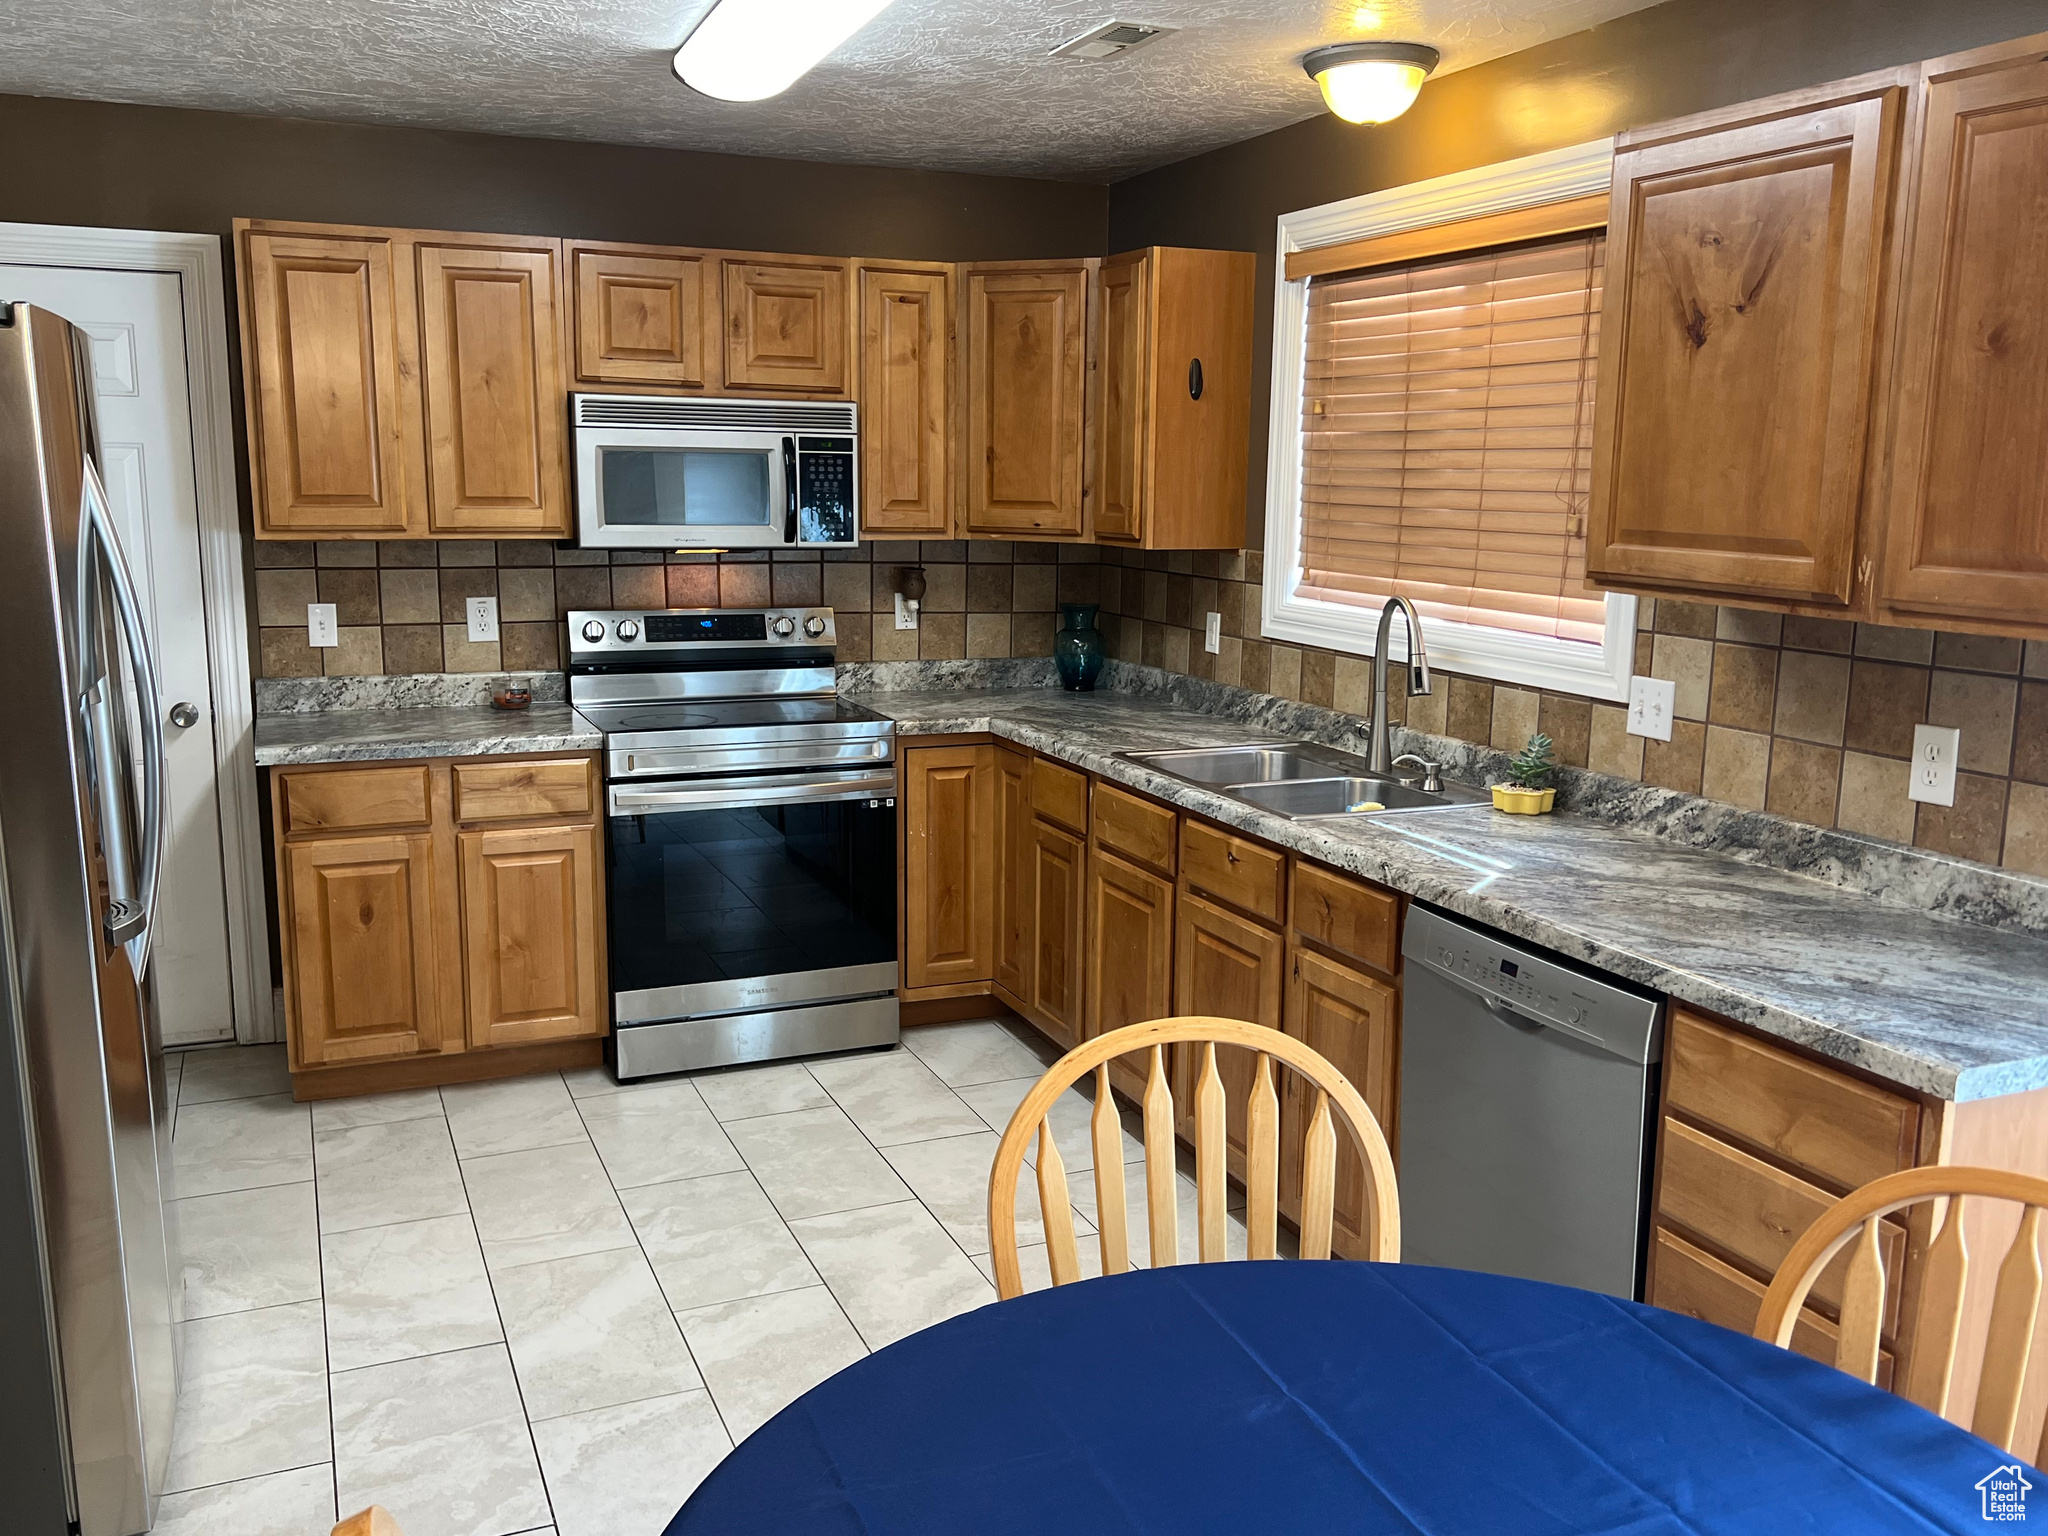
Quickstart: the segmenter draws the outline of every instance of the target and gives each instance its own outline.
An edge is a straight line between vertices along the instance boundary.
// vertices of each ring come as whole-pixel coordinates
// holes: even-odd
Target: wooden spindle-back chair
[[[2048,1208],[2048,1179],[1985,1168],[1942,1166],[1909,1170],[1879,1178],[1846,1196],[1816,1219],[1790,1250],[1762,1300],[1754,1336],[1788,1348],[1808,1293],[1825,1267],[1849,1244],[1854,1243],[1841,1302],[1836,1367],[1874,1385],[1887,1298],[1881,1226],[1884,1217],[1920,1202],[1947,1198],[1947,1213],[1926,1257],[1914,1334],[1912,1379],[1903,1394],[1941,1416],[1950,1418],[1950,1400],[1970,1258],[1964,1232],[1964,1201],[1983,1197],[2022,1204],[2017,1232],[1999,1267],[1985,1334],[1981,1370],[1970,1427],[1979,1436],[2019,1455],[2020,1410],[2044,1283],[2039,1244],[2042,1211]],[[2033,1464],[2048,1466],[2048,1432],[2031,1450]]]
[[[383,1506],[373,1505],[345,1519],[333,1527],[332,1536],[404,1536],[395,1519]]]
[[[1194,1099],[1198,1256],[1203,1263],[1226,1258],[1226,1099],[1214,1056],[1218,1043],[1257,1053],[1246,1124],[1247,1257],[1277,1258],[1279,1110],[1274,1061],[1306,1077],[1316,1090],[1304,1145],[1301,1176],[1300,1257],[1328,1258],[1331,1252],[1337,1142],[1332,1110],[1344,1119],[1364,1154],[1371,1258],[1391,1262],[1399,1259],[1399,1210],[1395,1169],[1381,1129],[1358,1093],[1340,1071],[1306,1044],[1272,1029],[1224,1018],[1187,1016],[1133,1024],[1090,1039],[1052,1065],[1018,1106],[996,1151],[989,1190],[990,1237],[999,1295],[1006,1300],[1023,1292],[1015,1227],[1016,1190],[1022,1161],[1033,1134],[1038,1137],[1037,1181],[1052,1284],[1079,1279],[1079,1257],[1064,1165],[1055,1144],[1048,1115],[1061,1093],[1092,1072],[1096,1099],[1091,1125],[1102,1274],[1111,1276],[1130,1269],[1121,1119],[1109,1088],[1108,1061],[1131,1052],[1150,1056],[1142,1110],[1150,1255],[1154,1266],[1176,1262],[1179,1253],[1174,1101],[1167,1077],[1167,1048],[1178,1043],[1203,1046]]]

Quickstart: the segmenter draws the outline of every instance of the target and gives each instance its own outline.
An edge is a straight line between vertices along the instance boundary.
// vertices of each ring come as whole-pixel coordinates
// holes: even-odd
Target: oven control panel
[[[836,647],[836,629],[831,608],[789,608],[753,609],[575,610],[566,615],[571,662],[613,660],[632,654],[687,656],[699,650],[758,650],[771,665],[778,652]]]

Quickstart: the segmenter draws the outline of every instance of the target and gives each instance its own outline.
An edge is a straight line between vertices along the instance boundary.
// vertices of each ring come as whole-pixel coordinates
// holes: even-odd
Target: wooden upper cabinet
[[[912,748],[901,758],[903,843],[902,880],[902,984],[907,988],[990,982],[993,966],[996,861],[989,856],[995,821],[995,750],[989,745]]]
[[[554,240],[494,245],[422,241],[416,248],[421,372],[426,427],[428,526],[433,533],[477,536],[515,534],[567,536],[570,525],[565,469],[566,425],[557,297],[559,246]]]
[[[400,387],[398,260],[391,235],[365,231],[333,234],[269,232],[236,221],[245,378],[258,537],[295,537],[323,533],[395,536],[410,532],[412,515],[407,483],[405,410]]]
[[[725,346],[724,383],[729,391],[775,390],[843,398],[848,392],[850,315],[848,263],[833,259],[762,258],[724,260]]]
[[[1867,435],[1882,314],[1905,73],[1895,71],[1624,134],[1617,145],[1602,309],[1588,568],[1595,582],[1846,606],[1855,594]]]
[[[905,269],[866,266],[860,273],[861,346],[859,399],[861,435],[861,524],[864,532],[881,537],[950,537],[953,522],[948,467],[951,314],[949,273],[944,267]]]
[[[608,1023],[600,956],[604,950],[599,889],[603,858],[595,825],[493,829],[458,833],[470,1045],[479,1047],[517,1045],[601,1035]]]
[[[1093,532],[1100,541],[1170,549],[1237,549],[1245,543],[1255,258],[1252,253],[1157,247],[1109,258],[1103,263],[1097,287],[1099,310]]]
[[[1929,63],[1923,68],[1916,197],[1908,241],[1891,451],[1885,560],[1879,595],[1888,619],[1951,615],[2041,630],[2048,621],[2048,312],[2048,204],[2039,193],[2048,180],[2048,48],[2039,38]]]
[[[1076,538],[1083,534],[1083,434],[1088,292],[1096,263],[1090,261],[1031,267],[968,267],[964,277],[965,347],[964,520],[969,533]]]
[[[572,242],[566,250],[575,332],[575,378],[582,384],[685,390],[702,389],[706,383],[706,260],[702,252]]]

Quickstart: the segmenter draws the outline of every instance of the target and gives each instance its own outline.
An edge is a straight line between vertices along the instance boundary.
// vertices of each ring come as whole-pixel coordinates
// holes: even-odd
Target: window
[[[1605,187],[1610,155],[1603,144],[1293,216],[1320,236],[1287,256],[1277,317],[1264,632],[1275,637],[1370,654],[1382,604],[1396,594],[1417,603],[1433,660],[1455,671],[1614,699],[1624,697],[1632,659],[1634,599],[1586,590],[1584,549],[1604,239],[1604,197],[1579,191],[1572,178]]]

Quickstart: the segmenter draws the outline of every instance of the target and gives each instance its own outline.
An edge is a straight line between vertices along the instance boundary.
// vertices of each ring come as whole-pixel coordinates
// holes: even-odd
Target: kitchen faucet
[[[1407,630],[1410,696],[1431,692],[1431,680],[1419,613],[1411,601],[1401,596],[1387,599],[1378,623],[1372,671],[1373,711],[1369,727],[1369,762],[1372,773],[1384,775],[1392,772],[1388,688],[1388,654],[1392,619],[1397,610],[1403,614]]]

